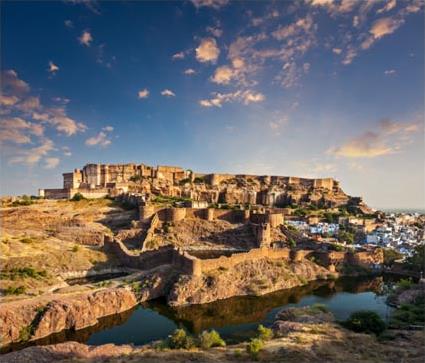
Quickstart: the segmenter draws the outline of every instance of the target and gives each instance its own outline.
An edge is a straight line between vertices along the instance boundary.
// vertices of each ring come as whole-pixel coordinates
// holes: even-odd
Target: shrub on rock
[[[169,344],[168,344],[171,349],[189,349],[194,347],[195,345],[194,339],[189,335],[188,335],[184,329],[176,329],[173,333],[169,338]]]
[[[347,328],[356,332],[373,333],[377,335],[381,334],[385,330],[386,326],[385,322],[381,318],[378,314],[372,311],[364,310],[366,311],[361,311],[355,312],[351,314],[350,318],[345,321],[343,325]]]
[[[208,349],[212,347],[222,346],[220,347],[222,347],[226,345],[225,341],[221,338],[218,332],[214,330],[210,330],[212,331],[204,331],[200,334],[199,339],[199,344],[202,349]]]

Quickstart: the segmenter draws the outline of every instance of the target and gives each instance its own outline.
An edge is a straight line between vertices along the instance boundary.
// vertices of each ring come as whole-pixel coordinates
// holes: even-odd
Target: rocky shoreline
[[[265,259],[254,263],[243,263],[228,271],[214,271],[209,275],[198,277],[182,275],[177,279],[172,270],[167,266],[149,271],[111,280],[108,287],[99,287],[99,284],[89,284],[76,291],[71,287],[60,292],[35,298],[9,302],[0,305],[0,334],[3,347],[11,343],[37,340],[68,329],[79,330],[97,324],[100,318],[110,315],[121,313],[132,308],[141,302],[160,297],[166,297],[169,305],[178,306],[193,304],[201,304],[236,296],[252,295],[257,296],[280,290],[304,285],[309,282],[318,279],[335,278],[336,274],[329,274],[328,270],[308,260],[287,265],[280,262]]]
[[[392,340],[380,340],[374,335],[355,333],[346,329],[335,323],[333,315],[319,306],[283,309],[277,313],[272,329],[272,336],[263,340],[261,349],[254,355],[250,353],[249,342],[245,342],[222,347],[205,349],[197,348],[175,350],[166,347],[159,349],[159,342],[141,346],[108,344],[97,346],[91,346],[75,342],[68,342],[54,345],[29,347],[22,350],[0,356],[0,363],[30,363],[35,362],[42,363],[64,362],[94,363],[134,363],[142,361],[155,363],[164,362],[186,362],[190,361],[211,362],[247,362],[260,361],[297,363],[308,362],[337,362],[346,361],[355,363],[366,362],[382,363],[400,361],[407,363],[418,363],[423,361],[424,353],[422,345],[424,335],[424,331],[392,331]]]

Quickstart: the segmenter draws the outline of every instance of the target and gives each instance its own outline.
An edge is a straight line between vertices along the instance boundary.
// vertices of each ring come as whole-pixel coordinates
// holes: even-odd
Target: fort
[[[231,269],[241,263],[249,261],[254,262],[262,259],[279,260],[289,263],[294,262],[299,262],[305,259],[312,258],[320,264],[324,266],[331,272],[335,272],[335,266],[345,264],[371,269],[381,266],[383,262],[383,251],[380,249],[372,251],[348,252],[319,252],[311,250],[292,250],[288,248],[274,248],[264,247],[252,249],[247,252],[235,253],[229,256],[221,256],[217,258],[202,259],[192,255],[189,253],[171,246],[162,247],[158,249],[137,254],[130,252],[120,240],[112,238],[105,238],[105,247],[114,252],[127,267],[145,270],[164,264],[171,265],[184,274],[195,276],[200,276],[213,270],[224,269]]]
[[[143,164],[87,164],[82,168],[63,174],[63,189],[39,189],[39,195],[47,199],[69,199],[78,193],[87,198],[115,197],[127,193],[140,193],[147,197],[154,195],[159,195],[189,199],[194,206],[222,203],[233,205],[260,205],[272,207],[283,207],[294,204],[301,205],[314,205],[326,207],[333,207],[352,203],[362,205],[361,199],[351,197],[344,193],[338,182],[332,178],[309,179],[290,176],[279,176],[234,174],[198,173],[175,166],[158,166],[154,167]]]

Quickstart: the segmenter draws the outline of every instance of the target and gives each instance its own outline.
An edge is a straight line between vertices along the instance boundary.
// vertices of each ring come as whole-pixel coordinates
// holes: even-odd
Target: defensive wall
[[[173,207],[169,208],[156,207],[155,205],[149,203],[144,205],[139,205],[139,214],[141,222],[145,222],[157,213],[161,222],[177,222],[189,218],[198,218],[211,221],[214,220],[225,220],[231,223],[245,223],[249,221],[255,224],[260,224],[269,223],[273,229],[284,223],[284,214],[278,210],[264,213],[262,212],[247,210],[236,210],[212,208],[177,208]]]
[[[141,269],[150,269],[163,264],[167,264],[171,265],[183,273],[191,275],[198,276],[220,268],[226,269],[230,269],[243,262],[260,260],[266,258],[273,260],[282,260],[288,262],[298,262],[313,256],[321,261],[319,262],[333,271],[335,264],[344,263],[370,268],[383,264],[383,254],[382,250],[367,251],[354,253],[350,252],[316,252],[312,250],[292,250],[288,248],[260,248],[252,249],[248,252],[236,253],[229,256],[222,256],[218,258],[206,259],[200,259],[191,255],[187,252],[175,248],[171,246],[162,247],[158,249],[135,254],[128,250],[122,242],[107,235],[105,238],[105,247],[114,253],[126,267]]]

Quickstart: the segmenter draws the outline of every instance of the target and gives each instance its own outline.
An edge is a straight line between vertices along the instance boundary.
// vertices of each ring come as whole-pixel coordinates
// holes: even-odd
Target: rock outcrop
[[[99,318],[105,316],[122,312],[131,308],[137,304],[137,299],[134,293],[130,289],[124,288],[115,288],[79,294],[67,297],[65,296],[54,299],[46,304],[44,300],[26,300],[22,302],[7,303],[0,306],[0,333],[2,345],[21,340],[35,340],[66,329],[81,329],[96,324]]]
[[[230,269],[222,269],[214,270],[200,276],[194,276],[182,275],[172,288],[168,296],[168,303],[173,306],[193,304],[201,304],[236,296],[252,295],[257,296],[266,294],[275,291],[303,285],[310,281],[320,278],[326,278],[329,274],[328,270],[308,260],[304,260],[300,262],[288,263],[281,261],[276,261],[265,258],[257,261],[250,261],[241,263]]]

